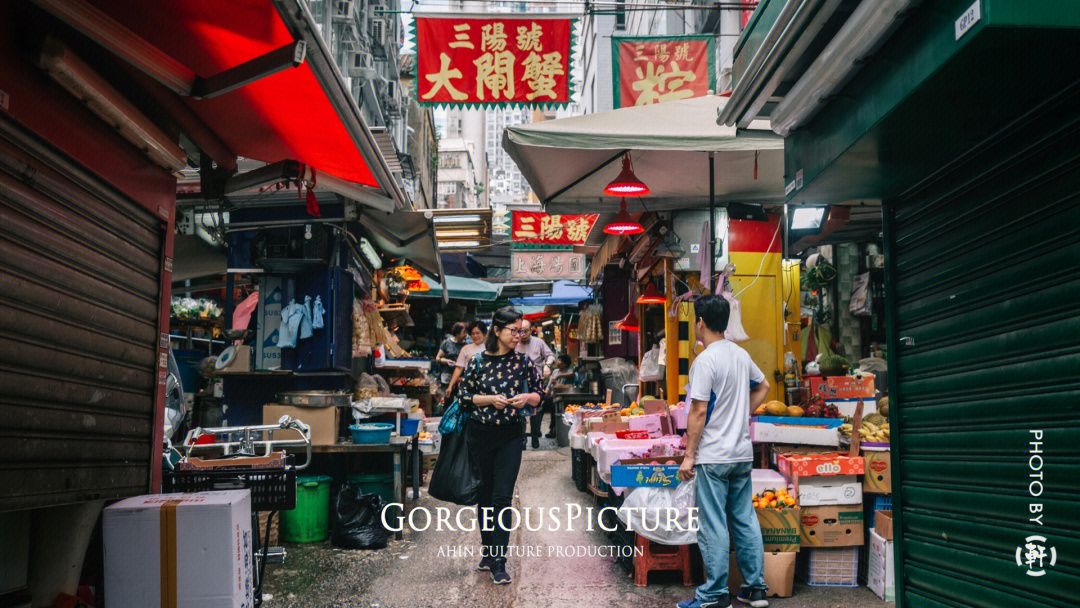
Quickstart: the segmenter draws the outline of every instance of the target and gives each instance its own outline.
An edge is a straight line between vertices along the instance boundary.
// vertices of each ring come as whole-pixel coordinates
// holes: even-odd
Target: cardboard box
[[[795,552],[799,551],[801,543],[801,517],[802,509],[797,507],[779,510],[769,508],[763,509],[755,509],[761,530],[765,551]]]
[[[775,467],[778,467],[778,458],[780,454],[804,454],[821,453],[821,448],[816,446],[781,444],[767,444],[768,450],[768,464]]]
[[[751,440],[755,443],[781,443],[833,447],[839,447],[839,434],[837,428],[819,428],[821,427],[780,424],[755,420],[750,423]]]
[[[862,475],[865,471],[865,465],[864,458],[860,456],[853,457],[839,453],[822,453],[818,454],[783,454],[778,457],[778,468],[780,472],[797,483],[801,477],[826,476],[845,476]]]
[[[251,346],[245,345],[236,346],[235,356],[229,365],[217,372],[220,374],[252,372],[252,353]]]
[[[837,475],[839,476],[816,477],[800,477],[795,485],[795,495],[800,505],[804,507],[831,505],[857,505],[863,502],[862,484],[855,475]]]
[[[680,481],[677,475],[683,456],[674,457],[623,459],[611,467],[611,487],[652,487],[673,488],[679,485]],[[649,462],[663,462],[674,461],[678,464],[649,465]]]
[[[767,593],[768,597],[779,597],[784,598],[792,596],[797,552],[788,552],[766,551],[764,555],[764,575],[765,583],[769,588]],[[736,559],[736,554],[733,550],[730,556],[728,586],[732,596],[738,593],[744,583],[743,578]]]
[[[891,451],[867,451],[862,452],[866,465],[866,469],[863,481],[863,492],[877,494],[892,494],[891,467]]]
[[[307,424],[311,427],[311,445],[334,445],[338,443],[338,439],[340,423],[340,412],[337,406],[313,408],[274,404],[263,405],[263,424],[276,424],[281,416],[288,415]],[[288,438],[286,434],[281,438]]]
[[[800,545],[807,547],[829,547],[860,546],[865,545],[863,505],[844,505],[842,506],[830,506],[802,507]]]
[[[825,402],[830,405],[835,405],[842,416],[854,417],[858,406],[859,400],[855,399],[829,399]],[[863,399],[863,415],[866,416],[877,412],[877,404],[875,399]]]
[[[154,608],[166,606],[204,606],[246,608],[251,606],[253,587],[251,508],[250,493],[247,489],[204,493],[147,495],[129,498],[109,506],[103,511],[104,583],[109,590],[109,605]]]
[[[870,532],[870,539],[868,555],[867,580],[867,587],[885,601],[891,602],[895,600],[895,574],[893,541],[884,539],[873,528]]]
[[[890,541],[893,540],[893,522],[891,510],[879,510],[875,512],[874,530],[883,538]]]
[[[803,376],[802,385],[808,398],[818,395],[824,396],[823,387],[826,385],[827,379],[821,376]]]

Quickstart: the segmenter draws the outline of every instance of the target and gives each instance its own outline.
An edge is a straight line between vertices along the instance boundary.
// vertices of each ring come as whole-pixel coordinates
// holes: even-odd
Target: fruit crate
[[[892,501],[891,494],[880,494],[875,497],[874,508],[875,511],[882,510],[892,511]],[[873,527],[873,522],[871,521],[870,527]]]
[[[859,547],[850,547],[836,548],[820,547],[807,549],[808,556],[805,560],[802,577],[809,586],[858,587],[859,555]]]
[[[589,470],[589,461],[587,453],[583,450],[573,449],[571,451],[572,456],[571,460],[572,466],[572,477],[574,484],[578,491],[583,492],[587,491],[587,486]]]

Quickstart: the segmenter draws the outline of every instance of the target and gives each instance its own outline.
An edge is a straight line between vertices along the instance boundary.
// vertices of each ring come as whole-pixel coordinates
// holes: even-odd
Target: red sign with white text
[[[598,218],[598,214],[566,215],[552,215],[541,212],[518,211],[514,210],[512,218],[512,241],[517,242],[550,245],[584,245],[589,234]]]
[[[517,104],[538,105],[567,103],[571,100],[569,85],[572,19],[565,18],[455,18],[415,17],[417,40],[417,89],[419,103],[448,105],[467,104]]]
[[[612,38],[615,90],[614,104],[616,108],[643,105],[703,96],[710,90],[715,90],[714,49],[714,38],[710,36],[679,36],[681,37]]]

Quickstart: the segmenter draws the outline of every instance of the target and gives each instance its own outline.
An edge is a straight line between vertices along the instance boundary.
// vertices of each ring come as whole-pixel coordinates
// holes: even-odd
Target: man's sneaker
[[[491,568],[491,579],[494,584],[504,585],[511,583],[511,578],[507,572],[505,566],[505,562],[497,561],[499,562],[493,562]]]
[[[484,556],[481,560],[477,566],[477,571],[490,571],[492,568],[493,558],[489,556]]]
[[[758,587],[753,589],[742,589],[737,595],[737,599],[741,602],[753,608],[766,608],[769,604],[766,591]]]
[[[723,595],[719,600],[708,602],[700,602],[696,597],[686,601],[678,603],[676,608],[730,608],[731,604],[729,595]]]

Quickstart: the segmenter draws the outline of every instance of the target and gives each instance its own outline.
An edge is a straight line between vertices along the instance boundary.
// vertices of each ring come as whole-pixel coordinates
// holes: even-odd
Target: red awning
[[[269,163],[285,160],[295,160],[345,180],[379,188],[378,182],[356,143],[347,130],[309,64],[305,63],[297,67],[286,69],[219,96],[208,99],[185,98],[186,102],[212,130],[238,155]],[[201,77],[205,79],[294,42],[271,0],[170,0],[166,2],[131,2],[127,0],[89,0],[91,4]]]

